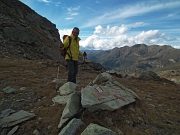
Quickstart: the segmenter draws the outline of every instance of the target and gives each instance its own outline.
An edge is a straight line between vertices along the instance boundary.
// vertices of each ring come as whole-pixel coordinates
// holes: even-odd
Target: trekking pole
[[[56,81],[56,93],[58,90],[58,86],[59,80],[58,82],[59,73],[60,61],[60,52],[59,54],[58,67],[58,69]]]
[[[83,70],[85,70],[85,55],[83,58]]]
[[[56,81],[56,93],[58,90],[58,85],[59,81],[58,83],[59,72],[60,60],[59,58],[58,65],[58,69]]]
[[[85,74],[85,55],[83,58],[83,66],[84,76]],[[84,82],[85,80],[85,75],[84,77]]]
[[[85,59],[87,59],[87,56],[84,56],[83,63],[83,69],[85,73]],[[85,78],[84,76],[84,80],[85,82]],[[85,53],[85,52],[84,51],[84,53]],[[87,54],[86,53],[86,55],[87,55]]]

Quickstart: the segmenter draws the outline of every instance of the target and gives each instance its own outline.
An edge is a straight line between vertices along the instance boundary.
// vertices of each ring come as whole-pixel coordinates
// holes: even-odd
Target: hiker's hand
[[[86,57],[87,55],[86,51],[85,53],[84,51],[83,56]]]

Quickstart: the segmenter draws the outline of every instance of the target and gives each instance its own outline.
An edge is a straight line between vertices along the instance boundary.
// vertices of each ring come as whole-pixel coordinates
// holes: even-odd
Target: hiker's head
[[[74,27],[72,31],[73,36],[76,38],[77,38],[79,34],[79,30],[80,31],[78,27]]]

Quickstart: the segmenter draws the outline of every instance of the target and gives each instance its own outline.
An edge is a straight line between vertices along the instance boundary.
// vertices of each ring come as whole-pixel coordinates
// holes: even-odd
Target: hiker
[[[63,44],[63,47],[61,48],[68,48],[66,55],[65,54],[65,59],[67,63],[68,75],[68,77],[67,82],[71,82],[76,83],[76,78],[78,71],[78,56],[82,56],[86,57],[86,52],[82,53],[79,49],[79,44],[80,38],[78,36],[80,31],[79,28],[75,27],[74,27],[72,31],[71,35],[66,37],[62,44]]]

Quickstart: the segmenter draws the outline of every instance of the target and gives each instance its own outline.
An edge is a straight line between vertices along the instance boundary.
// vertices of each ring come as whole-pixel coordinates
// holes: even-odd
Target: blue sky
[[[180,48],[180,9],[179,11],[180,4],[180,0],[19,0],[39,14],[54,23],[59,31],[61,37],[66,34],[70,35],[73,27],[80,27],[80,32],[79,36],[81,39],[80,43],[81,49],[101,49],[103,50],[112,49],[115,47],[131,46],[143,43],[147,45],[170,45],[176,48]]]

